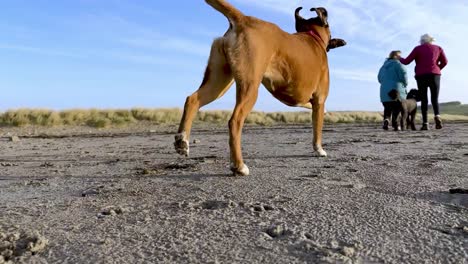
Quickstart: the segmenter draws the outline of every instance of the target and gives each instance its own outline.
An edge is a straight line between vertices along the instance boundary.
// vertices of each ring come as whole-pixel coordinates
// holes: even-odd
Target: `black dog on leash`
[[[400,98],[398,91],[394,89],[394,90],[390,91],[389,94],[390,98],[397,101],[398,103],[392,113],[392,125],[395,130],[399,130],[398,123],[398,117],[401,112],[400,123],[401,130],[407,129],[411,128],[411,130],[416,130],[415,122],[415,118],[417,113],[417,102],[421,102],[420,92],[416,89],[411,89],[408,94],[406,99]]]

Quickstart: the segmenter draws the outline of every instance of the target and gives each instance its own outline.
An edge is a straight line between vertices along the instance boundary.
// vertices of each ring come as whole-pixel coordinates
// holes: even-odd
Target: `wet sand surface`
[[[468,188],[468,124],[449,124],[442,130],[392,132],[373,125],[327,125],[324,134],[324,146],[329,158],[312,157],[312,135],[310,126],[262,127],[247,127],[243,134],[243,151],[246,164],[251,168],[251,177],[231,177],[229,170],[228,135],[224,125],[219,128],[203,128],[199,124],[192,134],[191,157],[178,157],[173,148],[173,129],[162,128],[151,131],[121,131],[41,130],[30,132],[3,128],[0,132],[0,261],[47,263],[364,263],[466,263],[468,258],[468,194],[449,194],[451,188]],[[9,134],[19,134],[20,142],[9,141]]]

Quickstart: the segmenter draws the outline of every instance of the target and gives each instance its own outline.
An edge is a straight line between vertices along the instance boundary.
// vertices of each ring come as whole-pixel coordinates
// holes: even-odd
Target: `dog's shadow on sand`
[[[310,153],[312,154],[302,154],[282,155],[248,155],[246,158],[247,162],[249,160],[259,159],[259,160],[278,159],[306,159],[313,158],[314,156],[314,154]]]
[[[463,208],[468,210],[468,195],[466,194],[452,194],[448,192],[426,192],[422,193],[418,193],[417,198],[427,200],[438,203],[446,205],[458,207]]]

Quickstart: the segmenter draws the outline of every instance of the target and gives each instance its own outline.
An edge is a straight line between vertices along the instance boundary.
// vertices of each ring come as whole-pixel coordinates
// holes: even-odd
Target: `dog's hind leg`
[[[410,119],[409,125],[410,123],[411,130],[416,130],[415,122],[417,111],[417,107],[416,105],[416,109],[411,112],[408,117],[408,119]]]
[[[392,126],[394,130],[395,131],[399,131],[401,128],[400,124],[401,120],[402,107],[400,101],[394,101],[392,107]],[[399,119],[400,117],[400,121]]]
[[[312,106],[313,110],[312,114],[313,128],[313,147],[316,154],[320,157],[327,157],[327,154],[324,150],[322,146],[322,133],[324,120],[325,108],[325,99],[327,98],[320,98],[314,97],[312,100]]]
[[[411,114],[408,114],[406,120],[406,126],[405,126],[407,130],[410,129],[411,129]]]
[[[414,126],[414,131],[416,129],[414,125],[414,118],[413,113],[414,115],[414,110],[410,111],[408,111],[406,119],[406,129],[407,129],[409,130],[410,128],[412,131]]]
[[[401,130],[405,130],[406,129],[408,124],[407,121],[409,115],[408,114],[408,109],[406,101],[402,101],[401,104],[401,118],[400,122]]]
[[[182,119],[179,126],[178,133],[175,137],[175,141],[174,145],[177,152],[182,155],[189,156],[189,141],[192,123],[199,109],[224,95],[233,83],[233,76],[224,51],[224,38],[219,38],[214,41],[211,51],[207,67],[205,72],[203,81],[200,87],[197,91],[187,98],[184,108]]]
[[[249,169],[243,161],[241,146],[241,135],[244,122],[246,118],[253,108],[256,102],[258,95],[258,91],[260,83],[260,80],[236,80],[236,105],[229,123],[229,128],[230,136],[229,140],[231,156],[231,171],[236,175],[245,176],[249,176]]]

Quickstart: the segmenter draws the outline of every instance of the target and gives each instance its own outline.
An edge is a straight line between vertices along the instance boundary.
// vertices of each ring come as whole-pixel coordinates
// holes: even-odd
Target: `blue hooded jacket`
[[[403,65],[397,60],[393,59],[387,59],[382,66],[379,71],[378,80],[381,85],[380,90],[380,94],[381,102],[389,102],[394,101],[388,94],[391,90],[395,89],[399,92],[400,98],[406,99],[407,95],[406,88],[408,84],[407,72]]]

